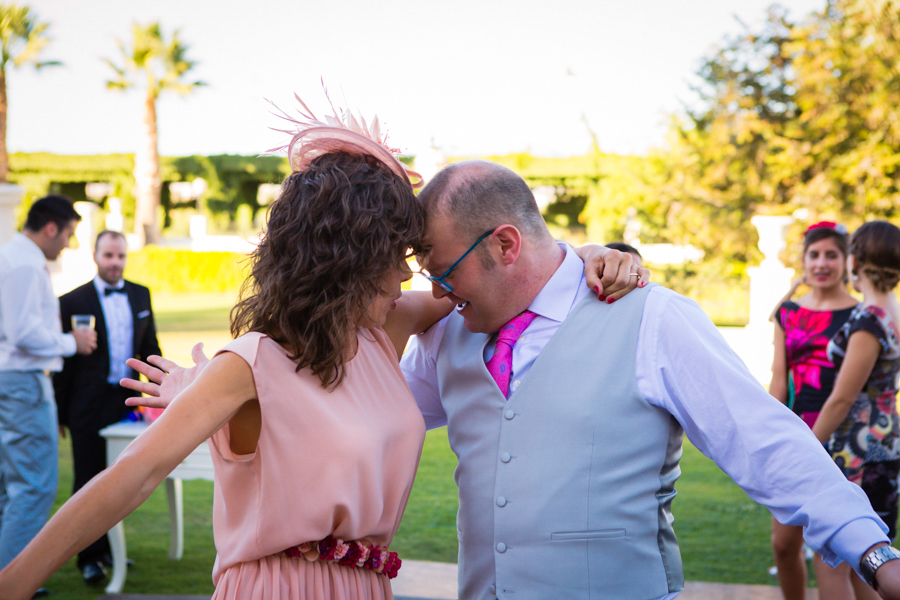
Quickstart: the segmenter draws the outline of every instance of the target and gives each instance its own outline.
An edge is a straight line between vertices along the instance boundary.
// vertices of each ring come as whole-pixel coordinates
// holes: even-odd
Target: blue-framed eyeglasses
[[[453,292],[453,287],[445,281],[445,278],[449,276],[452,271],[456,268],[465,257],[475,249],[482,240],[494,233],[495,229],[486,232],[479,237],[472,246],[439,277],[432,276],[426,271],[421,269],[417,272],[425,277],[433,283],[438,285],[444,290],[448,292]]]

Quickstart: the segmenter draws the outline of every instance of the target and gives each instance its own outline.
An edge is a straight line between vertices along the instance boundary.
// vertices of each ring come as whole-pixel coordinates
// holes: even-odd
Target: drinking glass
[[[95,327],[95,316],[90,314],[76,314],[71,317],[72,330],[93,330]]]

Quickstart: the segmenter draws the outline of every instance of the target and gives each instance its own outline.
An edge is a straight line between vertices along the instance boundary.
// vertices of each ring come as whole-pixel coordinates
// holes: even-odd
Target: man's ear
[[[513,225],[505,224],[496,228],[491,238],[491,244],[497,254],[499,263],[504,266],[512,265],[517,259],[522,249],[522,236],[519,230]]]
[[[49,221],[41,230],[47,237],[52,239],[57,237],[60,232],[58,225],[53,221]]]

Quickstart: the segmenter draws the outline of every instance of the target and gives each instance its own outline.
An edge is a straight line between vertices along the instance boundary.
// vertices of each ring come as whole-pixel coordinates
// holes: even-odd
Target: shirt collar
[[[37,262],[42,266],[46,266],[47,260],[43,252],[35,242],[22,233],[15,233],[14,240],[21,248],[28,260]]]
[[[102,298],[104,294],[104,290],[107,288],[116,289],[120,289],[124,288],[124,279],[120,279],[118,285],[114,286],[110,286],[103,280],[99,276],[99,274],[96,274],[93,280],[95,287],[99,296]]]
[[[583,285],[584,264],[568,244],[558,243],[559,247],[565,251],[565,258],[554,274],[531,303],[528,309],[543,317],[562,323],[569,313],[578,296],[579,286]]]

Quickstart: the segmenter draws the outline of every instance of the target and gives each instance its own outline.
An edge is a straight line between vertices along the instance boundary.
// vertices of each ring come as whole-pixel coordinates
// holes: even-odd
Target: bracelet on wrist
[[[863,579],[877,591],[876,571],[885,563],[896,559],[900,559],[900,551],[888,545],[881,546],[867,553],[860,561],[859,572]]]

